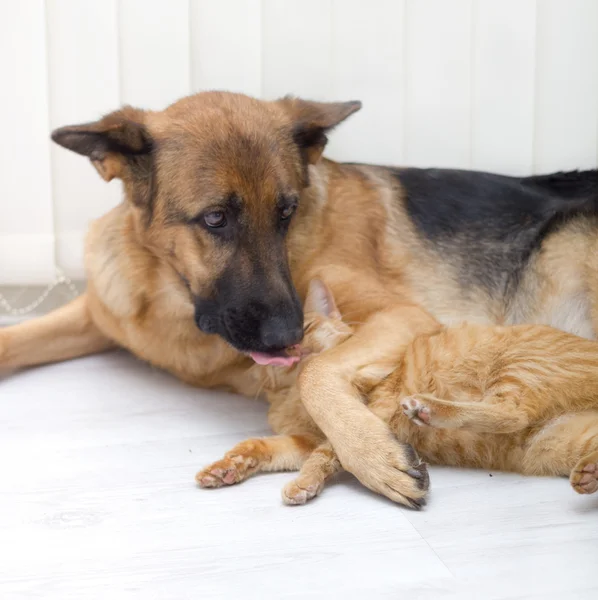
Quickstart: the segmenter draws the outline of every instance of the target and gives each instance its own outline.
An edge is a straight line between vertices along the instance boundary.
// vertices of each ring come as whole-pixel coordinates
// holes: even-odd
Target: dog
[[[596,170],[517,178],[478,172],[339,164],[321,157],[330,131],[362,107],[359,102],[323,103],[288,97],[270,102],[226,92],[205,92],[182,99],[159,113],[125,106],[94,123],[58,128],[51,137],[59,145],[89,158],[103,180],[121,179],[124,190],[124,202],[90,225],[86,243],[87,291],[71,303],[43,317],[0,331],[0,368],[12,369],[73,358],[119,346],[191,384],[206,387],[225,387],[249,396],[259,392],[254,363],[291,365],[295,359],[290,351],[302,340],[302,304],[309,280],[318,276],[329,283],[344,318],[358,327],[351,340],[313,359],[301,373],[299,383],[303,405],[331,443],[343,467],[371,489],[390,498],[421,499],[426,491],[413,476],[414,452],[395,441],[387,425],[365,408],[351,378],[365,363],[396,359],[405,340],[434,326],[436,318],[445,325],[464,321],[495,324],[544,323],[592,339],[598,329],[598,175]]]

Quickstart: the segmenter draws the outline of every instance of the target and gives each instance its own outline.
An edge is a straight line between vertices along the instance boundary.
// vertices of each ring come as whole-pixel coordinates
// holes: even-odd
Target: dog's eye
[[[207,226],[211,228],[220,228],[225,226],[227,222],[225,213],[222,211],[212,211],[204,215],[204,220]]]
[[[281,221],[282,220],[287,220],[291,218],[291,217],[294,213],[296,209],[296,204],[292,204],[285,207],[281,209],[280,214]]]

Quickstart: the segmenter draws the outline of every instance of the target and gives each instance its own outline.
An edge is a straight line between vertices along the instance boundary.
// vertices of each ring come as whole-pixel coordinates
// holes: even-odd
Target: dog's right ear
[[[149,172],[148,165],[152,148],[152,140],[144,125],[145,112],[131,107],[124,108],[109,114],[98,121],[79,125],[62,127],[54,130],[51,137],[54,142],[77,153],[88,157],[102,178],[108,182],[114,178],[129,179],[128,174],[135,179]]]
[[[320,158],[327,142],[326,134],[354,113],[361,109],[362,105],[360,101],[338,102],[316,102],[288,96],[277,101],[285,110],[292,120],[293,126],[293,139],[300,148],[307,163],[315,164]]]

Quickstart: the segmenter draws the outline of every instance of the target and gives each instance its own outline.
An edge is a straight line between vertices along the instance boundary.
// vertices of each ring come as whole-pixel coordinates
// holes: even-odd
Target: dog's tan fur
[[[370,488],[393,499],[423,497],[417,479],[406,474],[414,465],[407,449],[397,444],[387,425],[366,408],[353,384],[355,373],[367,363],[396,360],[414,334],[435,330],[437,321],[454,323],[466,320],[483,323],[544,322],[592,337],[598,326],[598,226],[591,216],[576,218],[548,238],[526,271],[516,297],[507,304],[477,286],[464,286],[457,277],[458,267],[421,238],[406,214],[399,183],[378,167],[343,165],[319,158],[326,140],[317,138],[301,154],[289,134],[299,122],[330,129],[357,109],[356,104],[322,104],[290,100],[265,102],[234,94],[203,93],[182,100],[160,113],[125,108],[92,125],[60,129],[55,139],[67,147],[76,146],[82,130],[112,135],[117,142],[141,153],[149,135],[159,149],[157,163],[151,171],[138,155],[127,161],[113,148],[89,156],[103,179],[122,178],[126,200],[90,226],[86,248],[87,292],[79,299],[49,316],[0,331],[0,367],[17,368],[81,356],[117,345],[197,386],[224,386],[247,395],[259,394],[261,380],[250,360],[216,336],[203,334],[194,324],[190,293],[208,293],[227,253],[186,221],[232,186],[242,190],[250,211],[251,225],[258,233],[266,228],[266,209],[272,205],[275,183],[300,192],[299,206],[285,242],[291,271],[299,296],[304,297],[309,279],[320,276],[330,284],[343,315],[358,328],[351,340],[312,360],[300,378],[303,405],[335,449],[341,463]],[[250,152],[242,144],[250,139]]]

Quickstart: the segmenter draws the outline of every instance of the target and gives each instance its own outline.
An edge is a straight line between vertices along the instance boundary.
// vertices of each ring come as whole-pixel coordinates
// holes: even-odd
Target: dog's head
[[[319,160],[326,142],[326,132],[360,108],[360,102],[320,103],[291,98],[267,102],[236,94],[209,92],[185,98],[159,113],[125,107],[93,123],[59,128],[51,134],[54,142],[89,158],[104,180],[122,179],[126,198],[134,215],[138,238],[157,258],[170,264],[189,290],[194,305],[196,325],[205,333],[218,334],[240,351],[274,357],[301,340],[303,329],[302,307],[292,281],[287,260],[285,237],[308,181],[308,166]]]

